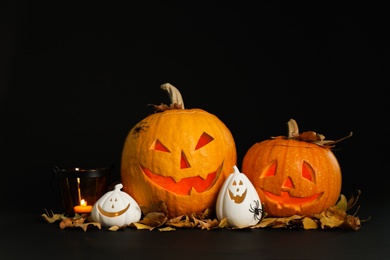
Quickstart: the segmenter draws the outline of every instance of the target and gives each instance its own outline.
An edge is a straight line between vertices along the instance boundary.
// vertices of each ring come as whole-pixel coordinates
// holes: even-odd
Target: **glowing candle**
[[[87,203],[83,198],[80,202],[80,205],[76,206],[74,206],[74,212],[77,213],[83,214],[90,213],[92,211],[92,207],[91,205],[87,205]]]

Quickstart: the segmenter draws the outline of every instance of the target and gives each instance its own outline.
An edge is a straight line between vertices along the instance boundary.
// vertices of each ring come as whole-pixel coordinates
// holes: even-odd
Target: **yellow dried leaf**
[[[112,226],[107,229],[110,231],[116,231],[120,229],[119,226],[115,226],[117,225],[113,226]]]
[[[228,227],[228,223],[227,218],[223,218],[219,223],[218,228],[223,228]]]
[[[156,227],[146,225],[138,222],[134,222],[129,225],[132,227],[134,227],[138,229],[146,229],[150,230],[150,231],[154,229]]]
[[[337,202],[336,207],[344,211],[347,211],[348,207],[348,203],[346,198],[345,195],[341,194],[340,197],[339,201]]]
[[[303,223],[303,227],[305,230],[312,229],[318,229],[318,225],[317,222],[312,219],[308,217],[304,217],[306,218],[303,218],[302,225]]]
[[[176,229],[172,227],[168,226],[166,227],[157,229],[160,231],[175,231]]]
[[[341,226],[343,224],[344,220],[339,218],[335,215],[324,215],[324,216],[320,218],[321,226],[323,228],[333,228]]]

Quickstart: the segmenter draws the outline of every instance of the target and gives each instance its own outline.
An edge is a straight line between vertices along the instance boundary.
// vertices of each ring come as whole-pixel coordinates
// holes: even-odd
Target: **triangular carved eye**
[[[208,134],[204,132],[199,139],[197,145],[196,144],[195,150],[197,150],[206,145],[215,139],[209,135]]]
[[[263,177],[266,177],[275,176],[276,172],[276,162],[272,162],[272,163],[268,165],[262,174]]]
[[[315,183],[315,176],[313,168],[306,162],[304,162],[302,166],[302,177],[306,179]]]
[[[164,152],[169,152],[171,151],[158,140],[156,140],[153,144],[151,148],[151,149]]]

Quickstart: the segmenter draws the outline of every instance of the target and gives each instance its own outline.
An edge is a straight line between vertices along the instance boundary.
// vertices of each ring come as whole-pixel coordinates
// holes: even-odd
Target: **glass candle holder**
[[[58,180],[61,193],[63,207],[66,215],[74,215],[75,213],[82,214],[89,214],[92,210],[92,208],[96,201],[108,191],[108,181],[113,167],[99,168],[83,168],[79,167],[62,169],[56,166],[53,169],[54,173]]]

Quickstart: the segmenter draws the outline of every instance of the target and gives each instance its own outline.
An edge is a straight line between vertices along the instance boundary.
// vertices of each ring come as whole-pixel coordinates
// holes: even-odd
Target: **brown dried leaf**
[[[165,224],[168,218],[166,217],[165,213],[159,212],[149,212],[151,213],[147,213],[144,218],[139,221],[138,222],[138,223],[146,225],[150,227],[159,227]]]
[[[98,227],[100,230],[101,228],[101,224],[97,222],[92,222],[84,223],[87,218],[87,216],[86,214],[80,215],[76,214],[75,217],[71,218],[66,218],[61,221],[59,225],[61,229],[69,228],[73,228],[80,227],[85,231],[87,230],[88,226],[92,225]]]
[[[183,109],[183,105],[181,104],[174,103],[169,105],[169,106],[165,104],[161,103],[160,105],[149,104],[149,106],[152,106],[155,112],[156,113],[163,112],[167,110],[176,109]]]
[[[350,132],[348,136],[342,138],[335,141],[331,140],[325,140],[325,136],[321,134],[317,134],[316,132],[312,131],[308,131],[301,133],[299,133],[299,129],[297,124],[295,120],[294,119],[290,119],[288,123],[288,136],[286,137],[281,137],[284,138],[293,139],[295,140],[304,141],[316,144],[322,147],[328,148],[332,148],[338,143],[352,136],[352,132]],[[279,136],[277,137],[271,137],[274,138],[282,138]]]
[[[312,131],[307,131],[302,133],[297,136],[296,135],[296,139],[305,141],[314,142],[318,141],[322,141],[324,137],[322,135],[318,135],[316,132]]]
[[[221,227],[219,225],[219,221],[216,219],[206,219],[204,220],[199,220],[199,226],[201,229],[205,229],[209,230]]]
[[[191,228],[195,227],[195,223],[193,222],[191,222],[190,218],[186,215],[185,215],[170,219],[165,223],[169,226],[177,227],[182,228]]]
[[[351,193],[351,198],[348,200],[346,212],[347,211],[351,209],[356,205],[361,194],[361,190],[360,190],[355,191],[357,192],[357,196],[356,197],[352,194]]]
[[[57,221],[60,221],[66,218],[67,217],[63,214],[54,214],[52,210],[50,214],[45,208],[46,213],[42,214],[41,216],[49,223],[53,223]]]
[[[101,224],[97,222],[87,222],[89,223],[75,224],[75,227],[81,227],[84,231],[85,232],[90,225],[92,225],[98,227],[100,230],[101,228]]]
[[[191,215],[193,218],[200,219],[200,220],[212,218],[213,214],[213,211],[210,209],[206,209],[204,212],[200,213],[192,213]]]

